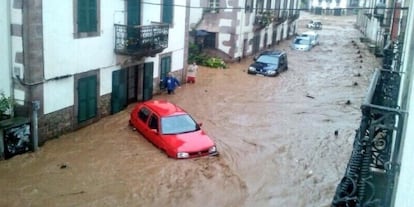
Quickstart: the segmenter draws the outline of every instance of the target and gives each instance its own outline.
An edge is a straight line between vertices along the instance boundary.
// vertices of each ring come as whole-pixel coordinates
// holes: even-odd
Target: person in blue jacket
[[[178,86],[179,88],[180,84],[179,81],[173,76],[171,72],[169,72],[167,76],[162,80],[164,81],[162,81],[164,85],[167,90],[168,94],[173,94],[176,92],[174,92],[176,87]]]

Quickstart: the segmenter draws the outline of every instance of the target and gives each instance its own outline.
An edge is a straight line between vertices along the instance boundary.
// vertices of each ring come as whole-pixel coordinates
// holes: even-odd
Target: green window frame
[[[75,38],[80,38],[84,37],[97,36],[99,35],[100,27],[100,0],[74,0],[75,2],[74,13],[75,33]]]
[[[163,23],[167,23],[171,25],[173,24],[173,14],[174,4],[174,0],[163,0],[162,7],[162,12],[161,10],[162,15],[162,19],[161,19]]]

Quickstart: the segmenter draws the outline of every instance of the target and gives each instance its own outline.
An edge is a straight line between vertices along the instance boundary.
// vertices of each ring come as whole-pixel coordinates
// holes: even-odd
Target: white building
[[[201,47],[215,50],[216,54],[221,56],[225,59],[232,60],[254,54],[272,45],[276,44],[280,41],[295,34],[296,28],[296,21],[300,15],[298,10],[299,0],[236,0],[232,1],[222,0],[191,0],[190,29],[195,37],[195,42]]]
[[[67,1],[45,0],[2,0],[0,4],[0,26],[1,38],[1,52],[6,51],[6,56],[0,56],[0,64],[6,66],[6,70],[1,70],[1,89],[17,100],[18,104],[15,108],[15,116],[31,116],[31,101],[40,101],[39,118],[39,136],[40,142],[59,135],[64,132],[73,130],[96,121],[102,117],[122,110],[130,103],[151,99],[152,95],[159,92],[160,80],[171,70],[180,80],[183,76],[183,69],[186,65],[187,58],[188,8],[189,0],[124,0],[120,1],[106,0],[73,0]]]
[[[18,38],[12,38],[11,33],[12,23],[10,5],[10,1],[1,1],[0,4],[0,51],[2,55],[0,55],[0,64],[1,68],[0,73],[0,94],[4,95],[5,98],[11,97],[13,95],[12,90],[12,83],[11,79],[12,67],[12,63],[16,57],[12,55],[12,45],[15,45]],[[10,114],[11,112],[7,110],[6,114]]]
[[[358,0],[309,0],[309,10],[313,13],[323,15],[333,15],[338,16],[343,15],[347,15],[352,8],[358,6]]]

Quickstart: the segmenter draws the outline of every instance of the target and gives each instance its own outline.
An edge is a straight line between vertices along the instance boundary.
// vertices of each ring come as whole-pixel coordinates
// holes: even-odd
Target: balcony
[[[298,19],[299,17],[299,13],[293,13],[288,16],[289,23],[290,23]]]
[[[280,12],[275,14],[275,19],[274,17],[273,25],[279,25],[283,23],[287,20],[289,19],[288,16],[288,11],[282,11]]]
[[[255,30],[260,29],[261,29],[268,26],[269,24],[273,22],[273,14],[270,12],[260,12],[262,13],[257,13],[255,17],[254,26],[255,26]]]
[[[123,55],[133,56],[138,58],[143,57],[154,56],[162,51],[168,47],[169,24],[162,24],[139,26],[125,25],[115,24],[115,47],[114,51],[116,54]]]
[[[395,191],[401,162],[399,156],[401,148],[402,136],[402,131],[407,114],[398,104],[398,100],[401,78],[401,73],[389,70],[381,69],[377,69],[372,78],[367,97],[361,107],[362,117],[359,129],[357,131],[354,141],[353,149],[344,177],[337,186],[336,193],[332,202],[332,207],[340,207],[345,206],[349,207],[376,206],[391,206],[391,199]]]

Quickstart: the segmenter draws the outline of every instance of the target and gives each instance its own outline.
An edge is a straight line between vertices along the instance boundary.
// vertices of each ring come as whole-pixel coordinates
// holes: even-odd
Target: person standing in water
[[[195,83],[195,81],[197,73],[198,67],[196,63],[197,62],[193,62],[193,64],[192,64],[188,67],[187,74],[187,83]]]
[[[179,87],[180,85],[179,81],[175,78],[171,72],[169,72],[167,76],[162,80],[164,81],[162,81],[165,87],[166,89],[167,87],[167,93],[170,94],[174,94],[175,92],[175,90],[177,86]]]

